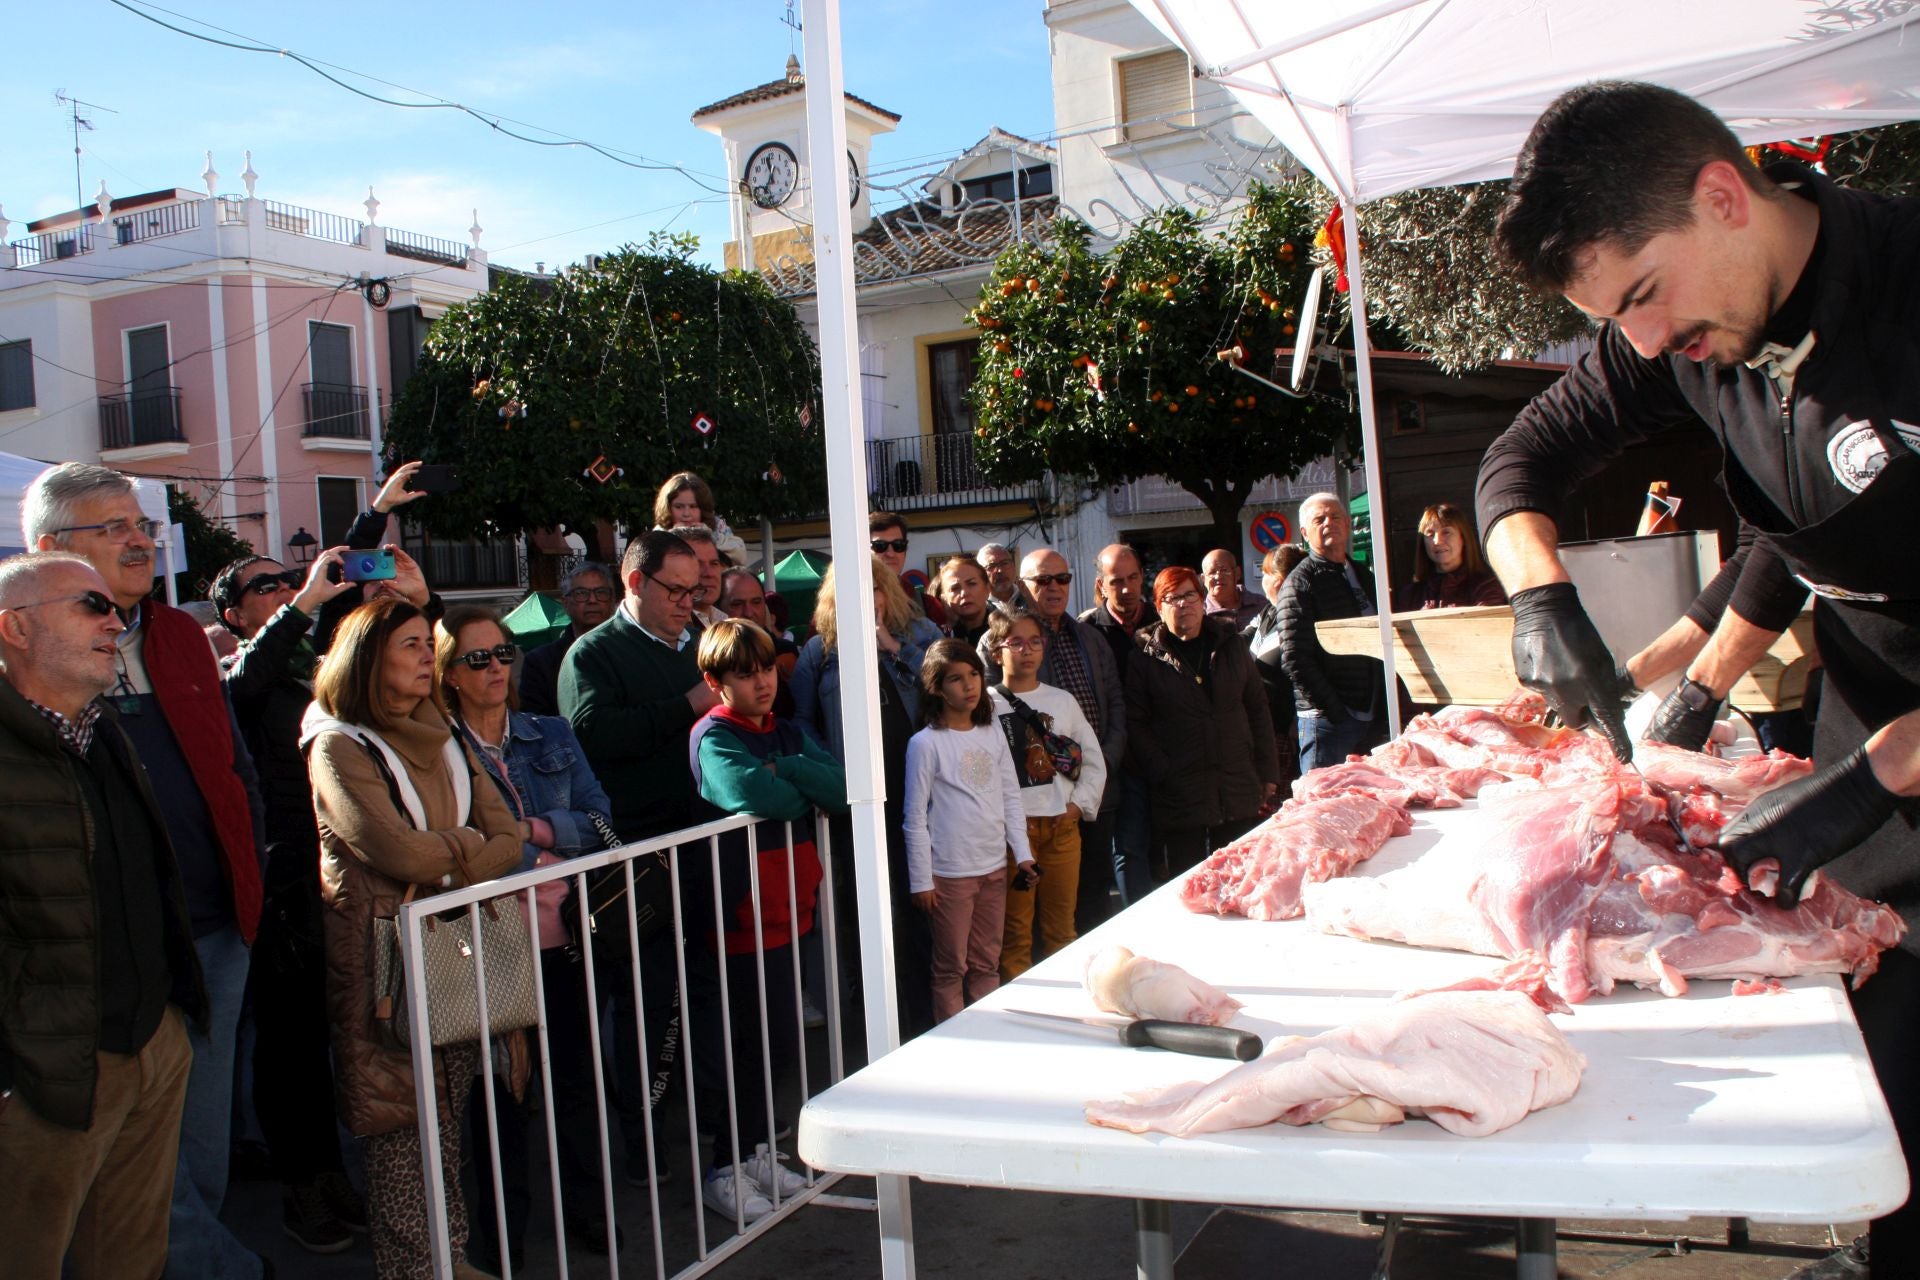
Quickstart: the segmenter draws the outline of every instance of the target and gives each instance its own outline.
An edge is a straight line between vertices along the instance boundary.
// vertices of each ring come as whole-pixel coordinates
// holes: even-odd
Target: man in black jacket
[[[228,564],[215,579],[210,595],[224,626],[242,641],[237,653],[222,662],[223,680],[259,774],[265,807],[266,855],[262,916],[249,973],[254,1023],[254,1106],[277,1177],[283,1184],[283,1228],[292,1239],[314,1253],[335,1253],[351,1246],[351,1232],[366,1230],[365,1207],[344,1174],[338,1138],[324,984],[318,839],[306,760],[299,747],[301,719],[311,701],[316,657],[309,632],[323,605],[349,591],[353,583],[329,581],[347,548],[329,548],[303,574],[265,557],[246,557]]]
[[[1725,486],[1735,511],[1753,531],[1726,608],[1660,718],[1671,738],[1714,709],[1731,684],[1815,592],[1814,627],[1827,678],[1815,736],[1816,773],[1753,804],[1722,833],[1721,850],[1743,874],[1767,858],[1779,862],[1780,899],[1788,906],[1822,865],[1851,891],[1890,902],[1911,925],[1920,922],[1920,848],[1909,798],[1920,793],[1920,559],[1912,555],[1911,516],[1920,495],[1920,202],[1839,189],[1822,175],[1790,163],[1757,170],[1733,135],[1701,104],[1655,85],[1593,84],[1563,95],[1540,118],[1522,151],[1498,232],[1503,251],[1526,274],[1606,323],[1593,350],[1521,415],[1483,459],[1477,504],[1490,560],[1513,598],[1515,671],[1572,725],[1596,718],[1623,757],[1630,752],[1617,716],[1615,667],[1558,560],[1555,504],[1622,450],[1675,423],[1700,418],[1722,440]],[[1920,935],[1911,932],[1853,1003],[1905,1150],[1920,1150],[1920,1059],[1911,1043],[1912,1010],[1920,1000]],[[1872,1224],[1873,1273],[1906,1276],[1920,1271],[1920,1216],[1910,1206]]]
[[[620,601],[620,589],[614,573],[604,564],[591,560],[579,562],[561,582],[561,600],[571,623],[563,635],[526,653],[520,669],[519,684],[520,709],[535,715],[559,715],[558,682],[561,663],[574,642],[609,618]]]
[[[206,1001],[178,868],[161,814],[130,743],[97,696],[116,682],[116,637],[124,630],[102,576],[77,555],[52,552],[0,560],[0,835],[0,953],[8,957],[6,999],[0,1002],[0,1224],[8,1275],[37,1276],[97,1277],[158,1276],[167,1262],[168,1222],[191,1053],[182,1012],[204,1025]]]
[[[1284,668],[1293,685],[1297,710],[1301,772],[1336,763],[1383,740],[1385,727],[1384,678],[1380,659],[1356,655],[1329,655],[1321,644],[1313,627],[1319,621],[1376,614],[1372,574],[1350,560],[1351,518],[1345,505],[1334,493],[1316,493],[1301,502],[1298,522],[1311,554],[1287,578],[1276,603]]]

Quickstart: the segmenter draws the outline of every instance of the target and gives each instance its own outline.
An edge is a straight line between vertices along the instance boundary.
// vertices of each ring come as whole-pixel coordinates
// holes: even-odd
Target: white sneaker
[[[773,1213],[773,1205],[759,1190],[756,1183],[744,1174],[737,1178],[732,1166],[712,1169],[706,1174],[701,1195],[708,1208],[728,1218],[751,1224]]]
[[[764,1196],[772,1197],[776,1192],[783,1203],[806,1189],[807,1181],[803,1174],[782,1165],[786,1153],[771,1152],[765,1143],[756,1144],[754,1156],[742,1161],[741,1170],[760,1190]]]

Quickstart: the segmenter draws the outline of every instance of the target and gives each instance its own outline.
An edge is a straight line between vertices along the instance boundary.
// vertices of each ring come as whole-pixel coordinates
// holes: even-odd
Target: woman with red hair
[[[1129,766],[1146,780],[1151,796],[1155,872],[1162,880],[1185,870],[1248,829],[1274,797],[1280,777],[1267,698],[1246,643],[1226,617],[1205,614],[1205,591],[1193,570],[1174,566],[1156,576],[1152,597],[1159,619],[1138,630],[1126,680]]]

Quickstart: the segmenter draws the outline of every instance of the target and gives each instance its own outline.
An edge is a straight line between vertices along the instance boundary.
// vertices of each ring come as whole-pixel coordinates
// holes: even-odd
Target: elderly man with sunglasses
[[[263,809],[252,764],[203,630],[188,614],[152,599],[155,525],[143,514],[129,478],[95,464],[67,463],[41,473],[20,502],[25,540],[36,550],[67,550],[84,557],[98,572],[126,627],[117,638],[114,675],[106,694],[158,796],[165,797],[167,822],[210,1004],[209,1021],[190,1031],[193,1049],[168,1245],[168,1270],[180,1275],[219,1275],[248,1280],[263,1273],[263,1260],[241,1244],[219,1219],[227,1182],[237,1028],[262,901]]]
[[[55,551],[0,560],[0,777],[5,777],[0,833],[0,953],[11,956],[7,999],[0,1003],[0,1187],[0,1240],[5,1240],[6,1274],[32,1278],[155,1277],[166,1264],[169,1209],[191,1059],[185,1019],[204,1024],[206,1005],[180,878],[159,805],[118,718],[97,696],[116,682],[122,623],[102,576],[80,556]]]
[[[534,715],[559,715],[558,682],[562,660],[577,640],[611,617],[621,597],[618,582],[610,568],[596,561],[584,560],[573,567],[560,583],[561,600],[570,622],[562,636],[524,653],[519,682],[520,709]]]
[[[1097,735],[1104,760],[1123,760],[1127,738],[1126,693],[1113,649],[1096,630],[1068,612],[1073,575],[1065,558],[1048,547],[1030,552],[1020,564],[1020,582],[1045,633],[1046,651],[1038,675],[1039,681],[1071,693]],[[1084,933],[1113,914],[1114,869],[1108,858],[1083,859],[1076,911],[1076,931]],[[1111,769],[1098,812],[1087,816],[1081,825],[1082,848],[1110,849],[1114,827],[1108,801],[1118,798],[1117,768]],[[980,653],[991,671],[998,665],[988,652],[988,637],[981,638]]]

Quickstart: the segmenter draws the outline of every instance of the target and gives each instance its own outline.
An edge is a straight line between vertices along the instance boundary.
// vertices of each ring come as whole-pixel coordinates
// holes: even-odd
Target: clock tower
[[[804,80],[797,58],[789,56],[784,76],[698,109],[691,117],[697,126],[720,137],[725,155],[725,170],[734,192],[731,202],[731,238],[723,254],[726,267],[754,269],[757,264],[780,257],[810,260],[815,171],[806,138]],[[895,129],[901,117],[849,93],[845,95],[848,153],[839,162],[848,166],[852,188],[851,228],[856,234],[870,225],[867,179],[872,138]]]

